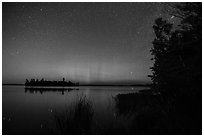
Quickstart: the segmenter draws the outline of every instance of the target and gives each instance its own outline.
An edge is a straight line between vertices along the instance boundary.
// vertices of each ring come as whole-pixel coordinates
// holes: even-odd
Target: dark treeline
[[[27,79],[26,78],[25,86],[79,86],[79,85],[78,81],[77,83],[74,83],[70,81],[67,82],[67,80],[66,82],[64,77],[62,81],[49,81],[43,79],[43,78],[40,80],[36,79],[35,81],[35,79],[31,79],[30,81]]]
[[[153,47],[151,51],[152,55],[153,55],[154,65],[152,68],[153,74],[154,75],[150,76],[154,84],[155,91],[165,94],[171,95],[186,94],[197,94],[201,95],[202,69],[202,3],[190,3],[182,3],[170,5],[171,9],[169,14],[176,18],[180,20],[179,26],[173,26],[175,24],[161,18],[156,19],[153,28],[155,32],[156,37],[153,42]]]
[[[169,4],[170,9],[169,14],[173,17],[181,21],[176,26],[174,22],[170,22],[161,18],[156,19],[153,27],[156,37],[153,42],[153,47],[151,51],[153,56],[154,64],[152,68],[151,68],[154,75],[150,76],[154,84],[152,88],[153,91],[159,93],[163,101],[163,104],[159,106],[165,106],[166,114],[162,117],[168,117],[167,120],[171,121],[171,125],[168,130],[172,134],[202,134],[202,3],[197,2],[185,3]]]
[[[190,2],[192,3],[168,3],[169,8],[168,13],[179,22],[171,22],[162,18],[157,18],[153,27],[155,34],[155,38],[153,42],[153,47],[151,50],[153,57],[152,59],[154,62],[152,69],[153,74],[150,76],[153,83],[149,91],[145,90],[139,93],[122,94],[116,95],[116,106],[118,115],[125,115],[133,117],[133,121],[130,134],[174,134],[180,134],[184,135],[188,134],[202,134],[202,3]]]

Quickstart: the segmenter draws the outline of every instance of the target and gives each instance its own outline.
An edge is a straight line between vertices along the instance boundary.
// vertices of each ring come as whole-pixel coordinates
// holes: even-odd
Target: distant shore
[[[141,84],[127,85],[92,85],[94,84],[87,85],[83,84],[85,85],[78,85],[81,86],[129,86],[133,87],[131,86],[142,87],[148,87],[152,85],[150,84]],[[1,84],[3,85],[16,86],[25,86],[25,84]],[[46,87],[46,86],[45,85],[45,87]],[[62,87],[63,87],[63,86],[62,85]]]

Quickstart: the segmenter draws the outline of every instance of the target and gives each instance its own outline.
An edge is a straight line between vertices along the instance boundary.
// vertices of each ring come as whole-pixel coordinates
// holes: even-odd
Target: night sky
[[[63,76],[68,80],[77,81],[88,84],[101,83],[118,83],[122,84],[129,83],[138,83],[151,82],[147,75],[151,74],[150,68],[153,64],[150,51],[152,45],[151,43],[155,36],[152,27],[156,18],[162,15],[163,3],[3,3],[3,20],[2,35],[3,39],[2,50],[2,69],[3,83],[24,83],[26,78],[44,78],[48,80],[61,80]]]

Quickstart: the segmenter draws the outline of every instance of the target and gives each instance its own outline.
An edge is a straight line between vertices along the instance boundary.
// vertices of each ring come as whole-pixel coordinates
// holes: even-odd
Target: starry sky
[[[44,78],[50,80],[61,80],[63,76],[67,80],[77,81],[84,84],[113,83],[126,84],[151,82],[147,75],[151,74],[150,68],[153,64],[150,51],[155,36],[152,27],[156,18],[162,16],[164,7],[162,3],[139,3],[135,2],[119,3],[98,3],[72,3],[68,2],[64,3],[7,3],[3,2],[2,38],[2,71],[3,83],[24,83],[26,78]]]

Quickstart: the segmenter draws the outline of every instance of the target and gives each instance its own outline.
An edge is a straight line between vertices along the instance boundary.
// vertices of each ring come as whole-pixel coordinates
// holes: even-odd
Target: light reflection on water
[[[123,124],[124,127],[128,123],[128,118],[120,117],[116,118],[115,109],[115,102],[114,98],[117,94],[122,93],[128,93],[137,92],[142,89],[144,89],[147,87],[118,87],[114,86],[114,87],[109,86],[105,87],[90,87],[86,86],[77,88],[73,90],[65,91],[59,91],[53,90],[49,91],[31,90],[25,90],[23,86],[3,86],[2,100],[3,104],[2,109],[3,134],[50,134],[48,128],[52,127],[52,123],[53,123],[52,119],[56,113],[62,113],[70,109],[70,106],[73,106],[81,96],[85,96],[91,102],[94,113],[93,120],[94,126],[102,127],[113,124],[116,120],[117,124]]]

